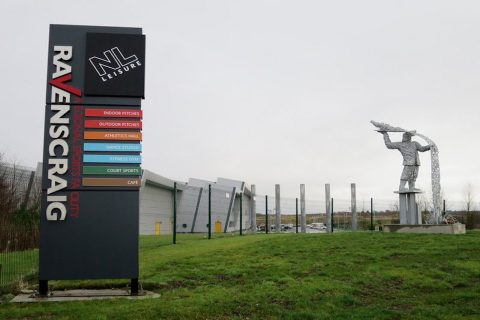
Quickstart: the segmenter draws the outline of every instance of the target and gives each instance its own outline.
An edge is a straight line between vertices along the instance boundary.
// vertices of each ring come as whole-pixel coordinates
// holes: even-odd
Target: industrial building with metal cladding
[[[202,233],[208,231],[208,210],[209,184],[211,188],[211,202],[212,230],[216,233],[229,232],[243,230],[252,230],[255,224],[254,205],[253,196],[249,186],[245,182],[223,178],[219,178],[214,182],[191,178],[186,182],[177,182],[177,216],[176,231],[180,233]],[[142,184],[140,190],[140,234],[151,235],[168,234],[172,233],[173,220],[174,186],[175,181],[161,176],[145,169],[142,176]],[[242,200],[243,216],[240,220],[240,204]],[[242,226],[239,224],[242,219]]]
[[[173,234],[174,183],[177,182],[177,233],[203,233],[208,232],[208,201],[209,185],[211,185],[212,231],[217,233],[240,231],[240,201],[242,201],[242,230],[255,230],[255,202],[253,198],[252,188],[245,182],[231,179],[219,178],[215,182],[191,178],[186,182],[180,182],[164,177],[149,170],[143,170],[140,191],[139,230],[141,235],[158,235]],[[41,181],[41,172],[42,164],[38,163],[37,169],[24,167],[18,168],[25,179],[25,189],[33,176],[35,182]]]

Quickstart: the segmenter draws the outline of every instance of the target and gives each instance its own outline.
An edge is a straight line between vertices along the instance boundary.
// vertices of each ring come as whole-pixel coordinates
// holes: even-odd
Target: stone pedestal
[[[422,217],[421,212],[418,212],[418,207],[416,201],[416,194],[423,193],[423,191],[419,190],[404,190],[402,191],[393,192],[399,194],[400,225],[413,225],[422,224]]]
[[[383,225],[383,232],[398,233],[409,233],[444,234],[466,234],[466,229],[464,224],[455,223],[457,224],[449,224],[425,225],[427,224],[421,225],[397,225],[399,224],[391,225]]]

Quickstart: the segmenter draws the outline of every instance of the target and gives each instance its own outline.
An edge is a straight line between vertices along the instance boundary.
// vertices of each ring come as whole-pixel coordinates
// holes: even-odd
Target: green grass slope
[[[160,299],[133,300],[122,299],[73,302],[0,305],[0,318],[9,319],[266,319],[480,319],[480,231],[457,236],[363,233],[257,235],[226,237],[207,240],[197,236],[180,236],[177,245],[170,245],[170,237],[142,237],[141,242],[141,275],[144,288],[161,293]],[[120,282],[54,282],[55,289],[83,286],[110,287]]]

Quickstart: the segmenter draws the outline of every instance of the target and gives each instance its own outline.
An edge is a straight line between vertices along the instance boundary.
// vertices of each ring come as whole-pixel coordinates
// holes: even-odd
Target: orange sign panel
[[[140,132],[122,132],[100,131],[85,131],[84,134],[84,139],[87,140],[120,140],[137,141],[141,141],[142,139],[142,133]]]

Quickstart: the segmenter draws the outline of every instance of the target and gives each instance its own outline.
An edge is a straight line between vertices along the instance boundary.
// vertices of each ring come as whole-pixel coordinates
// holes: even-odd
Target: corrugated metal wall
[[[237,194],[236,197],[232,213],[231,213],[227,230],[227,232],[231,232],[240,230],[240,195]],[[243,230],[248,230],[251,226],[251,200],[249,196],[243,195],[243,203],[242,207],[243,213],[243,219],[242,217]]]
[[[157,234],[160,226],[160,234],[171,234],[173,217],[173,193],[169,186],[164,187],[157,182],[150,184],[148,177],[140,192],[140,234],[149,235]],[[208,199],[209,195],[208,182],[192,178],[188,185],[182,185],[177,194],[177,220],[176,231],[182,233],[208,233]],[[212,183],[211,187],[212,232],[218,231],[225,232],[234,232],[240,230],[240,197],[238,193],[244,184],[240,182],[235,185],[228,180],[222,179],[229,185],[221,185]],[[248,231],[251,227],[251,196],[243,195],[243,229]]]
[[[205,192],[202,188],[190,186],[186,186],[184,190],[181,193],[178,199],[177,226],[177,232],[181,232],[188,233],[192,231],[193,222],[197,208],[198,200],[200,195],[200,205],[208,195],[208,190]],[[204,209],[198,209],[199,212]]]
[[[177,232],[208,232],[208,187],[186,186],[184,190],[179,195],[179,199],[177,221]],[[227,225],[226,232],[238,231],[240,227],[239,212],[240,214],[240,197],[233,188],[215,185],[212,185],[211,205],[212,207],[212,231],[215,230],[215,224],[220,221],[222,233]],[[244,230],[249,229],[251,224],[250,211],[251,210],[250,197],[244,196],[243,209],[243,222]]]
[[[160,234],[163,235],[172,233],[173,205],[173,195],[171,190],[166,189],[146,183],[141,189],[140,194],[140,234],[145,235],[152,235],[156,234],[156,223],[161,223],[160,228]]]
[[[177,221],[177,232],[208,232],[208,186],[205,188],[191,186],[187,186],[182,192],[180,197]],[[222,231],[226,220],[232,197],[233,188],[229,189],[217,188],[212,186],[211,204],[212,206],[212,229],[213,231],[216,220],[222,222]]]

